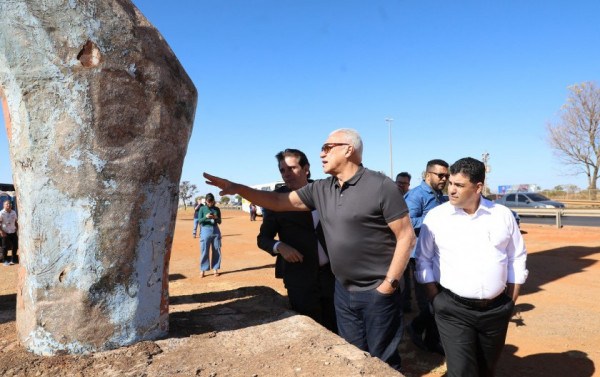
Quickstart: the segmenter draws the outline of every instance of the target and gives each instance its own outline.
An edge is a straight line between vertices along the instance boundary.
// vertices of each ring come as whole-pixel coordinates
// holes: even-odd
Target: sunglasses
[[[321,148],[321,152],[328,154],[332,148],[339,146],[349,145],[351,144],[346,143],[325,143]]]
[[[448,179],[450,175],[446,173],[442,173],[428,172],[429,173],[437,176],[440,180],[444,178]]]

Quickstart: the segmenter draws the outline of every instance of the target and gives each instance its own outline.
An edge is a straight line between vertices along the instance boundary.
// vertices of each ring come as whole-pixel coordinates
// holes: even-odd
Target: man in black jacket
[[[333,332],[337,332],[333,296],[335,278],[332,273],[327,255],[325,243],[317,210],[310,212],[277,212],[267,211],[263,212],[263,220],[257,240],[258,247],[277,257],[275,275],[279,278],[283,278],[286,287],[291,308],[301,314],[309,316]],[[302,151],[294,149],[286,149],[275,156],[278,162],[278,168],[286,185],[274,190],[278,192],[289,192],[300,188],[308,184],[310,176],[310,165],[306,156]],[[274,239],[277,234],[280,240]]]

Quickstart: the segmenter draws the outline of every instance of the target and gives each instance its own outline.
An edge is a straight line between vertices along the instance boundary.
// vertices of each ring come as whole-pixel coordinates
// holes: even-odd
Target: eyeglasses
[[[328,154],[332,148],[339,146],[349,145],[351,144],[345,143],[326,143],[322,145],[321,152]]]
[[[440,180],[444,178],[448,179],[450,175],[446,173],[442,173],[428,172],[429,173],[437,176]]]

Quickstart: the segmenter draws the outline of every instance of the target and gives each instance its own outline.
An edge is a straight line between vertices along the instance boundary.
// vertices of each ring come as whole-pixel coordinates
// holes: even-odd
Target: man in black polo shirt
[[[331,133],[321,150],[321,158],[324,172],[331,175],[329,178],[312,182],[298,190],[287,193],[277,193],[257,190],[204,173],[207,183],[219,187],[222,195],[237,193],[249,200],[274,211],[306,211],[317,209],[320,215],[333,273],[336,277],[335,304],[339,333],[345,340],[390,364],[396,370],[401,366],[398,348],[402,335],[402,312],[400,280],[415,242],[415,238],[404,199],[393,181],[381,174],[362,167],[362,141],[356,130],[340,129]]]

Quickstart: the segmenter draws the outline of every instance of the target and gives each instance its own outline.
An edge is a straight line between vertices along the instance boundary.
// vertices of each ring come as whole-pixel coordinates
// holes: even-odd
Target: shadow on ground
[[[551,376],[590,377],[594,375],[595,369],[593,361],[589,359],[587,353],[576,350],[571,350],[560,353],[543,353],[531,355],[524,357],[519,357],[514,354],[519,350],[517,346],[507,344],[503,350],[503,354],[498,367],[498,376],[513,376],[528,377]],[[507,365],[511,367],[504,369],[503,365]]]
[[[525,295],[538,292],[544,290],[543,286],[551,282],[572,274],[580,273],[590,266],[596,263],[596,259],[586,258],[591,255],[600,253],[600,247],[595,247],[569,246],[529,254],[527,258],[527,267],[529,271],[529,276],[521,291],[521,295]]]
[[[287,299],[269,287],[259,286],[251,286],[232,290],[170,297],[170,305],[171,309],[169,337],[184,337],[211,332],[229,331],[268,323],[286,318],[296,314],[286,309]],[[189,310],[190,305],[196,306],[197,308]],[[185,305],[185,310],[177,307]]]

